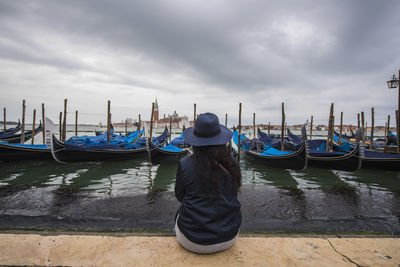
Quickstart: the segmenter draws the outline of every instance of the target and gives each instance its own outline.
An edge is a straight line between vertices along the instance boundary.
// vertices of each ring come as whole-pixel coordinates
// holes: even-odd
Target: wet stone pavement
[[[173,190],[175,178],[176,164],[149,165],[144,159],[117,163],[83,163],[63,165],[52,162],[13,164],[0,163],[2,171],[0,178],[0,229],[38,229],[124,231],[159,231],[168,232],[172,230],[174,217],[179,204],[174,196]],[[355,173],[313,169],[302,171],[272,169],[242,161],[243,185],[239,194],[243,215],[241,232],[284,232],[339,233],[387,233],[400,235],[400,175],[395,172],[360,171]]]

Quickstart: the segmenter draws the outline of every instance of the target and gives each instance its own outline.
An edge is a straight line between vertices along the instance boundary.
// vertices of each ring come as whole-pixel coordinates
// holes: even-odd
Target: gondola
[[[17,144],[12,144],[0,142],[0,161],[7,162],[15,161],[32,160],[48,160],[52,159],[51,150],[48,146],[44,145],[39,145]]]
[[[149,140],[148,139],[149,149],[149,153],[150,161],[155,164],[157,164],[163,162],[177,162],[181,158],[190,152],[188,148],[180,148],[171,144],[169,144],[163,147],[158,147],[155,145]]]
[[[352,171],[356,171],[361,167],[360,152],[360,148],[357,143],[350,152],[350,144],[348,143],[341,145],[334,145],[334,149],[337,151],[325,151],[326,140],[307,140],[308,152],[307,156],[308,160],[308,166],[311,167],[321,168],[335,170]],[[306,139],[307,136],[305,127],[302,127],[302,137],[296,136],[288,129],[288,137],[291,142],[298,145],[302,140],[302,139]],[[322,150],[318,149],[322,144],[324,148]]]
[[[263,146],[258,139],[252,139],[258,142],[259,147],[251,145],[248,138],[241,134],[241,148],[249,158],[256,160],[262,163],[262,164],[274,167],[289,169],[301,170],[306,168],[307,164],[307,154],[305,142],[302,143],[298,150],[293,152],[289,152],[281,151],[269,146]],[[237,130],[234,130],[233,135],[234,142],[238,147],[238,134]]]
[[[5,133],[3,129],[3,131],[0,131],[0,136],[6,134],[14,134],[19,131],[20,131],[22,126],[21,125],[20,121],[18,121],[18,123],[16,127],[12,128],[6,129]]]
[[[379,152],[368,150],[364,150],[361,154],[361,168],[364,169],[372,169],[392,171],[400,171],[400,154],[395,154]]]
[[[16,143],[20,143],[21,138],[21,134],[6,134],[4,135],[0,135],[0,142]],[[32,130],[31,130],[24,132],[24,143],[32,138]],[[42,125],[40,124],[35,130],[35,135],[36,135],[42,131]]]
[[[119,160],[130,159],[147,155],[148,150],[145,142],[142,142],[144,138],[141,138],[133,144],[128,143],[129,148],[124,147],[124,145],[117,145],[113,144],[109,145],[103,145],[87,146],[66,144],[60,141],[52,134],[51,143],[51,152],[53,157],[56,161],[61,163],[74,162],[97,161]],[[167,129],[158,137],[154,138],[159,144],[163,144],[170,134]]]

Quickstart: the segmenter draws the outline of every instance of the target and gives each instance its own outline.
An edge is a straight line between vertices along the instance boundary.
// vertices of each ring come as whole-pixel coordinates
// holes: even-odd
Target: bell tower
[[[154,104],[154,120],[156,123],[159,119],[159,110],[158,108],[157,97]]]

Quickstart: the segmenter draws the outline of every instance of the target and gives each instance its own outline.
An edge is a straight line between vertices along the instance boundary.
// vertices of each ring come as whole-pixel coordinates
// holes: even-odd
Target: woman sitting
[[[198,116],[194,126],[185,130],[184,135],[184,141],[193,147],[193,154],[181,160],[176,174],[175,195],[181,205],[178,211],[175,225],[176,237],[177,241],[186,249],[193,252],[202,254],[213,253],[227,249],[232,246],[239,233],[242,217],[237,192],[241,185],[241,175],[240,168],[236,160],[230,154],[226,145],[232,139],[232,133],[227,127],[220,125],[217,115],[210,113],[205,113]]]

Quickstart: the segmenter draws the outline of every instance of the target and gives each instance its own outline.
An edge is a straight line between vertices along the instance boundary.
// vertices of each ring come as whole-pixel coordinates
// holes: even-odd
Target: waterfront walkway
[[[226,251],[211,255],[200,255],[187,252],[177,244],[174,236],[162,236],[155,234],[136,235],[125,233],[110,234],[100,233],[21,232],[1,232],[0,237],[0,265],[46,265],[69,266],[192,266],[400,266],[400,238],[382,237],[356,237],[320,236],[314,235],[305,237],[296,235],[292,236],[240,236],[232,248]]]

